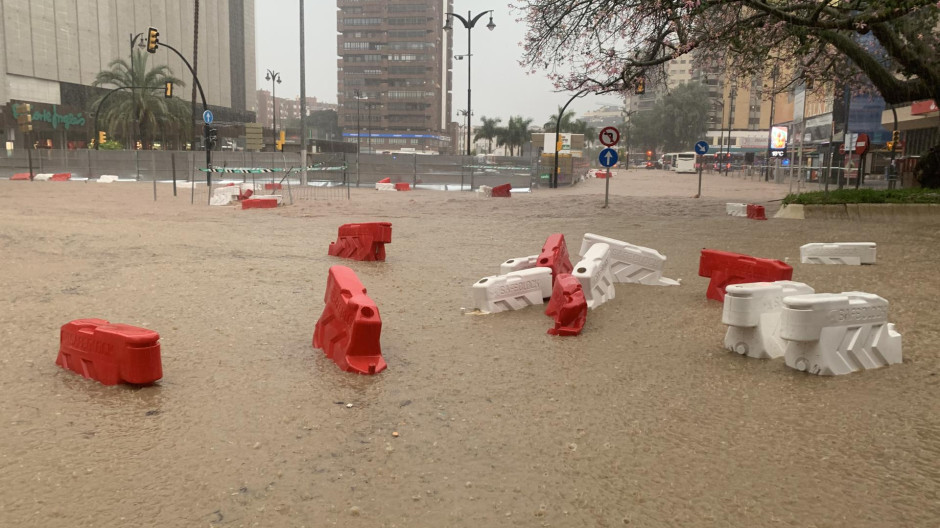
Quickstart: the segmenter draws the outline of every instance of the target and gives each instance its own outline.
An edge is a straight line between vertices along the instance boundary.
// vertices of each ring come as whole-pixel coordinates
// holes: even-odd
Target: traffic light
[[[146,49],[148,53],[154,53],[158,49],[159,39],[159,33],[157,29],[151,26],[148,30],[148,37]]]
[[[648,150],[646,151],[647,161],[651,161],[652,159],[652,154],[653,154],[651,150]]]
[[[635,95],[641,95],[645,93],[645,77],[639,77],[636,79],[635,90]]]
[[[556,152],[560,152],[562,149],[563,143],[561,139],[559,139],[556,143]]]
[[[99,131],[98,134],[98,144],[101,145],[107,142],[107,136],[105,132],[103,131]]]
[[[217,133],[217,128],[208,128],[207,135],[207,141],[210,149],[214,149],[217,144],[218,140]]]
[[[173,83],[171,82],[166,82],[165,85],[165,98],[171,98],[173,94],[172,95],[173,89]]]
[[[900,139],[900,135],[899,130],[893,130],[892,135],[892,142],[896,143],[901,140]]]
[[[895,142],[893,141],[889,141],[886,143],[886,147],[889,151],[893,151],[894,149]]]

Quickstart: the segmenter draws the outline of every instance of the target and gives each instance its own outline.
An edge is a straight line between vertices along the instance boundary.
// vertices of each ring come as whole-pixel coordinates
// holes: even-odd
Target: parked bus
[[[685,153],[667,154],[666,156],[673,156],[672,170],[678,173],[696,173],[696,154],[693,152],[683,152]]]

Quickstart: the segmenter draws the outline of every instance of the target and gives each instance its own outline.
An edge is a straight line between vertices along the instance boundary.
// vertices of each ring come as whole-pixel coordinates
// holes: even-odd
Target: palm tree
[[[117,133],[125,139],[124,143],[134,145],[138,135],[142,144],[151,144],[159,138],[187,135],[192,119],[191,108],[180,99],[163,97],[165,83],[170,82],[177,86],[184,86],[183,82],[173,76],[169,67],[162,65],[148,70],[147,64],[148,54],[136,51],[132,66],[122,59],[116,59],[109,63],[109,69],[99,72],[92,85],[121,90],[114,93],[105,94],[92,101],[92,110],[97,109],[104,98],[108,97],[98,116],[99,125],[104,128],[112,135]]]
[[[499,127],[496,133],[498,146],[506,146],[509,151],[509,156],[515,156],[516,148],[518,146],[520,154],[525,143],[531,139],[531,133],[528,129],[533,119],[526,119],[521,116],[511,116],[507,127]]]
[[[561,121],[558,127],[558,132],[571,132],[570,129],[574,120],[575,112],[571,111],[563,113]],[[543,125],[543,131],[548,132],[555,132],[558,115],[563,109],[559,105],[558,112],[550,116],[549,120]]]
[[[481,117],[482,126],[478,128],[474,138],[474,142],[484,138],[488,143],[488,153],[492,152],[492,140],[497,137],[498,125],[501,121],[501,118],[490,119],[485,116]]]

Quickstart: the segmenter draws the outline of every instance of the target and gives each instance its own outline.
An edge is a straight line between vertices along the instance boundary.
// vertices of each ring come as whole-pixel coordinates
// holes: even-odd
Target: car
[[[655,166],[653,162],[651,161],[647,161],[645,164],[645,168],[648,169],[655,169]]]

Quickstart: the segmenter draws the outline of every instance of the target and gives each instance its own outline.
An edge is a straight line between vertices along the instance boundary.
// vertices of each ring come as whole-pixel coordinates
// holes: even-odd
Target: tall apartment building
[[[362,152],[380,152],[412,148],[418,151],[444,153],[452,150],[448,128],[450,124],[451,104],[450,96],[452,44],[448,34],[443,29],[446,12],[451,11],[452,0],[337,0],[338,100],[340,125],[344,130],[344,140],[359,143]]]
[[[194,19],[194,0],[150,0],[146,2],[123,0],[2,0],[0,4],[0,95],[0,124],[5,140],[22,146],[12,109],[14,103],[31,103],[33,112],[34,138],[40,145],[55,148],[77,147],[94,136],[93,121],[88,104],[101,90],[90,87],[96,77],[114,58],[129,61],[135,39],[138,45],[145,40],[148,26],[159,28],[161,41],[171,45],[193,63]],[[252,122],[256,108],[254,0],[217,0],[200,4],[197,74],[218,123]],[[176,95],[188,100],[193,82],[189,70],[178,57],[166,48],[146,57],[150,66],[167,65],[175,76],[186,82],[186,87],[178,90]]]

